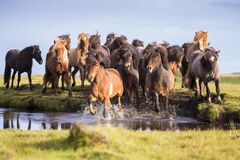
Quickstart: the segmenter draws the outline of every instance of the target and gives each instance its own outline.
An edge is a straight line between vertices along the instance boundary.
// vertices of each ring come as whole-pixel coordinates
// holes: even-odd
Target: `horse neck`
[[[97,71],[95,78],[95,80],[96,82],[102,84],[100,83],[104,83],[101,81],[105,80],[104,76],[105,74],[105,71],[101,66]]]
[[[20,56],[23,61],[24,59],[24,62],[28,64],[32,64],[32,60],[33,58],[32,54],[33,48],[32,47],[28,47],[26,48],[21,51],[20,50],[19,58]]]

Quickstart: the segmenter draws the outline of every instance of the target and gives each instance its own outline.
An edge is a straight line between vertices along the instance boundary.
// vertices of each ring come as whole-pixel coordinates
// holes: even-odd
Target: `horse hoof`
[[[72,87],[75,87],[76,84],[74,83],[73,82]]]
[[[103,115],[105,119],[109,119],[109,110],[108,109],[104,109],[103,114]]]
[[[90,111],[91,115],[95,115],[96,113],[96,111],[95,110],[91,110],[90,108]]]
[[[159,107],[155,107],[155,112],[159,113],[160,111]]]
[[[208,103],[211,103],[211,97],[208,97],[207,100]]]
[[[218,103],[221,102],[221,97],[219,96],[218,95],[217,100]]]

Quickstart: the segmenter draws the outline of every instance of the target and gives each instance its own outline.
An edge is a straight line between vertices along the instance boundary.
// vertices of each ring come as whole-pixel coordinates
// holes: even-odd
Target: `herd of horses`
[[[145,48],[142,40],[134,39],[132,43],[129,43],[127,37],[123,35],[119,36],[114,33],[110,33],[106,38],[106,42],[102,46],[99,33],[90,36],[88,33],[80,33],[78,37],[77,48],[71,48],[71,42],[70,35],[62,35],[57,38],[51,46],[46,56],[45,70],[42,93],[45,94],[50,83],[56,95],[60,76],[62,83],[62,89],[64,89],[64,83],[66,83],[69,95],[72,96],[71,88],[76,85],[75,78],[76,73],[80,71],[81,86],[84,87],[84,80],[87,79],[90,83],[90,94],[87,100],[91,114],[96,114],[92,102],[100,99],[104,104],[104,117],[108,116],[110,106],[111,106],[110,98],[117,96],[119,109],[122,110],[121,99],[123,95],[132,104],[136,99],[136,109],[140,111],[140,101],[141,97],[149,97],[153,100],[156,112],[160,112],[160,102],[165,104],[166,109],[169,109],[169,93],[174,90],[174,86],[176,78],[176,72],[179,68],[182,75],[182,87],[186,87],[195,91],[195,96],[198,96],[198,90],[202,98],[203,94],[202,83],[204,83],[207,92],[206,97],[207,101],[211,103],[210,92],[208,81],[214,81],[217,95],[217,100],[221,102],[219,84],[220,77],[218,61],[219,57],[219,51],[209,46],[208,39],[208,31],[197,31],[191,43],[185,43],[181,46],[177,45],[171,45],[166,42],[159,44],[156,42],[149,43]],[[38,45],[32,45],[21,50],[11,50],[6,53],[6,63],[4,77],[4,83],[8,89],[12,68],[13,70],[11,87],[12,89],[15,75],[18,71],[18,79],[17,88],[19,88],[19,84],[22,72],[27,72],[31,90],[33,90],[31,79],[32,59],[35,59],[40,65],[42,62],[41,52]],[[163,102],[159,99],[165,99]],[[71,85],[71,78],[73,82]]]

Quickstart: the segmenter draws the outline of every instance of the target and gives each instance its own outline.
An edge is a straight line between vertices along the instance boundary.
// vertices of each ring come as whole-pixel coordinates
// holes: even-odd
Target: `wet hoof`
[[[91,110],[90,108],[90,111],[91,115],[95,115],[96,113],[97,112],[93,109]]]
[[[69,97],[73,97],[72,93],[71,91],[68,95]]]
[[[207,100],[208,103],[211,103],[211,97],[208,97]]]
[[[72,83],[72,87],[75,87],[76,83]]]
[[[155,112],[159,113],[160,112],[160,108],[157,106],[155,106]]]
[[[43,88],[42,93],[43,94],[45,94],[47,89],[45,88]]]
[[[109,113],[109,109],[104,109],[103,113],[103,117],[106,119],[109,119],[110,117]]]
[[[217,98],[217,103],[220,103],[221,101],[221,97],[219,95]]]

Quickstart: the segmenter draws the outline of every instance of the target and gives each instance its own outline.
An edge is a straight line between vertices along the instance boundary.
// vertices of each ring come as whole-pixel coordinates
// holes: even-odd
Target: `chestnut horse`
[[[88,104],[90,109],[90,113],[93,115],[97,112],[94,110],[92,102],[93,102],[99,99],[100,100],[104,103],[104,108],[103,115],[105,118],[108,117],[109,108],[111,104],[110,99],[111,98],[117,95],[118,97],[118,103],[120,111],[122,107],[121,102],[121,97],[123,93],[124,88],[123,87],[123,83],[120,75],[118,71],[112,68],[103,69],[99,62],[100,61],[95,60],[91,65],[88,72],[87,78],[91,84],[90,95],[88,99]]]
[[[47,86],[48,82],[53,82],[54,86],[54,93],[57,94],[58,81],[61,74],[62,75],[63,75],[68,88],[69,96],[72,96],[72,93],[70,84],[71,78],[71,74],[69,71],[69,65],[68,52],[65,46],[66,46],[67,43],[66,40],[62,39],[58,39],[53,46],[51,51],[48,52],[53,52],[47,54],[45,69],[44,82],[44,87],[42,91],[42,93],[45,93],[47,89]]]
[[[153,92],[155,97],[155,108],[158,113],[160,111],[159,104],[159,95],[165,96],[166,98],[166,109],[168,109],[169,98],[169,94],[172,89],[173,91],[175,80],[175,79],[174,75],[170,69],[165,69],[162,62],[161,54],[165,54],[163,53],[166,52],[165,48],[161,47],[156,47],[158,48],[154,49],[148,58],[147,64],[147,68],[148,72],[146,76],[146,85],[150,92]]]
[[[11,68],[14,70],[12,76],[12,81],[11,88],[13,88],[13,84],[15,76],[15,75],[18,71],[18,79],[17,88],[19,88],[19,84],[21,79],[21,73],[26,72],[27,72],[30,86],[30,90],[33,90],[32,85],[31,73],[32,71],[32,63],[33,65],[32,59],[34,59],[40,64],[42,64],[43,63],[41,55],[41,52],[38,45],[35,45],[27,47],[20,51],[15,49],[11,50],[8,51],[5,58],[5,65],[4,80],[4,84],[6,84],[6,88],[9,88],[9,84],[11,72]]]
[[[72,73],[72,78],[73,80],[72,87],[74,87],[76,83],[75,80],[75,75],[79,69],[80,71],[81,80],[81,84],[82,88],[84,86],[85,74],[85,70],[86,58],[88,57],[89,39],[89,35],[85,33],[80,33],[78,37],[78,43],[77,48],[72,48],[70,51],[69,59],[69,63],[70,67],[74,67],[74,69]]]
[[[200,49],[204,51],[204,49],[209,47],[208,44],[209,44],[208,41],[208,32],[206,31],[197,31],[199,32],[195,32],[195,36],[194,37],[193,42],[199,42],[200,46]]]

